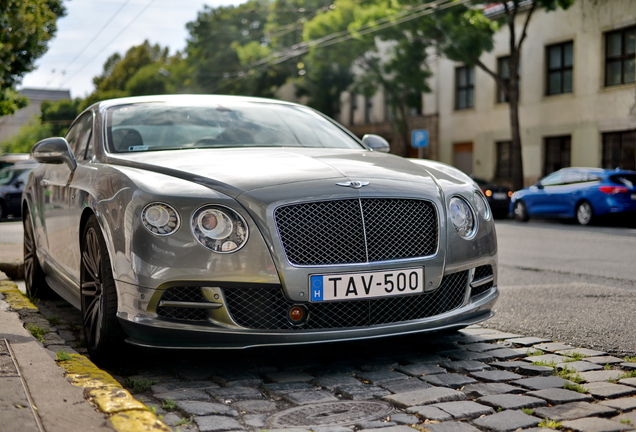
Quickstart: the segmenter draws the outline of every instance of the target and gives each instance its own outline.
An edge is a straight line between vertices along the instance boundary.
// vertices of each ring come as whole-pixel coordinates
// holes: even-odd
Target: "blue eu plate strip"
[[[323,301],[323,276],[310,276],[311,296],[311,301]]]

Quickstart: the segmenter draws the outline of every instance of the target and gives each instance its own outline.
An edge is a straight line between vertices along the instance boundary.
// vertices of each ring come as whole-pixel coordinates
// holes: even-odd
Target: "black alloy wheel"
[[[515,220],[516,220],[520,222],[527,222],[529,219],[529,217],[525,203],[522,201],[516,201],[514,207],[513,212]]]
[[[114,358],[122,356],[125,334],[116,317],[117,307],[117,294],[110,261],[100,226],[95,217],[91,216],[84,229],[81,244],[81,260],[80,275],[81,297],[81,309],[86,347],[91,358],[97,364],[109,364]]]
[[[42,269],[39,261],[37,257],[37,247],[35,239],[31,215],[30,211],[26,210],[23,219],[23,231],[24,235],[23,244],[23,257],[25,285],[27,295],[31,298],[47,299],[55,296],[54,292],[50,288],[45,279],[45,274]]]

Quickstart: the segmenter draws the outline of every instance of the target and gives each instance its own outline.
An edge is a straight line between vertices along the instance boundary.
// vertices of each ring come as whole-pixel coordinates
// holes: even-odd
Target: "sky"
[[[198,13],[204,10],[204,4],[214,8],[224,5],[238,5],[245,0],[65,0],[64,4],[67,10],[66,16],[58,20],[56,37],[49,42],[49,50],[35,62],[36,69],[23,77],[21,88],[32,88],[52,90],[70,90],[72,98],[85,97],[94,90],[92,79],[102,73],[105,61],[114,53],[119,53],[123,56],[130,47],[141,44],[146,40],[153,44],[169,48],[171,54],[184,49],[189,35],[186,27],[187,23],[196,20]]]

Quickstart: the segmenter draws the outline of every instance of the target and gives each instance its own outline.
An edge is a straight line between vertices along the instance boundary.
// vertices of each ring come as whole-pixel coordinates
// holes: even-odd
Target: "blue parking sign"
[[[417,129],[412,131],[412,144],[411,144],[413,148],[424,148],[428,147],[428,141],[429,135],[427,129]]]

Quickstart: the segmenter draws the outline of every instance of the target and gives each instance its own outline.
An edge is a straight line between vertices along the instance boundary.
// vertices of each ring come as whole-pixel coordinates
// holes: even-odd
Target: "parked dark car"
[[[536,217],[572,219],[582,225],[587,225],[599,216],[632,212],[636,215],[636,171],[600,169],[596,168],[564,168],[545,177],[531,187],[515,192],[512,197],[510,208],[516,220],[523,221]]]
[[[30,163],[19,163],[0,169],[0,219],[3,219],[10,215],[17,217],[21,217],[21,199],[22,193],[30,172],[38,164]]]
[[[513,191],[508,187],[477,178],[473,178],[484,194],[491,209],[494,218],[505,218],[509,215],[510,202]]]
[[[33,161],[29,153],[6,153],[1,155],[0,156],[0,169],[8,167],[18,163]]]

